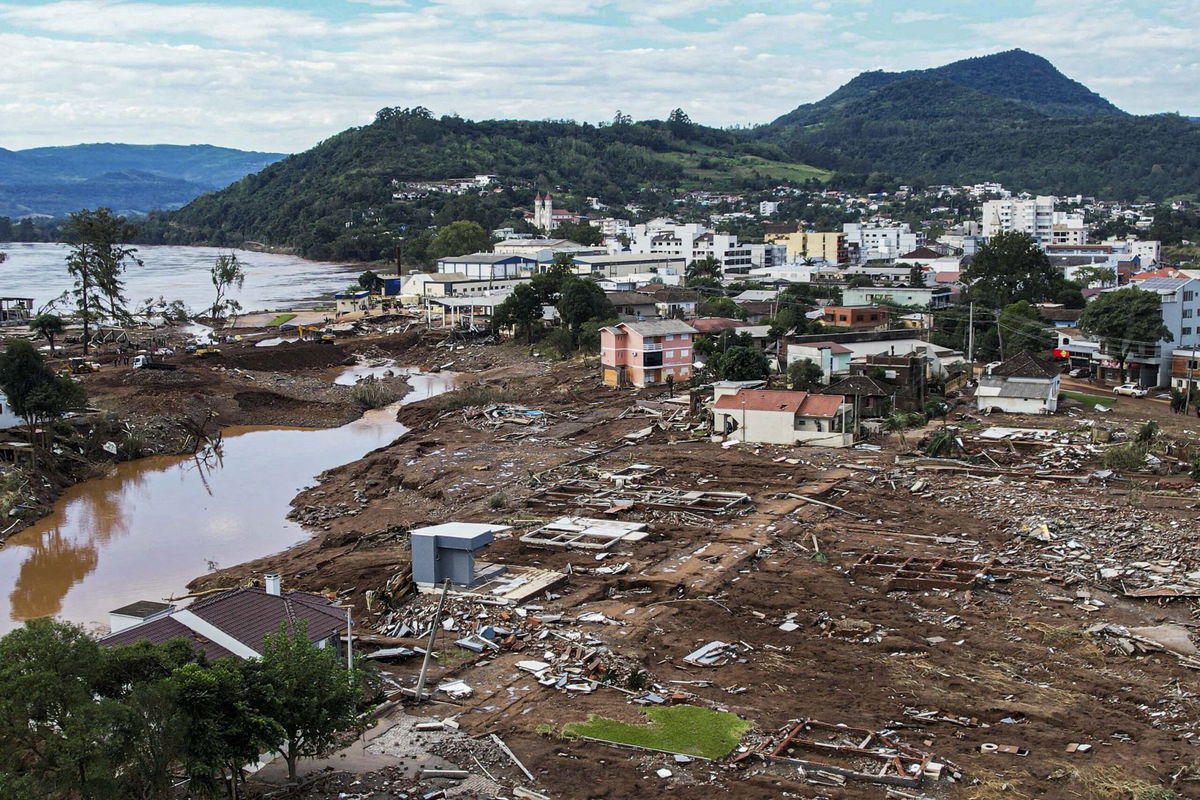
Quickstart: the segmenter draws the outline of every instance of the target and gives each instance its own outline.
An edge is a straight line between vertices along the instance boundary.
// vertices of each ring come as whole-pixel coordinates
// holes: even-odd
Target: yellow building
[[[833,264],[844,263],[849,260],[846,244],[846,234],[839,232],[818,232],[797,231],[788,233],[773,233],[766,236],[768,242],[786,245],[788,260],[813,259],[823,259]]]

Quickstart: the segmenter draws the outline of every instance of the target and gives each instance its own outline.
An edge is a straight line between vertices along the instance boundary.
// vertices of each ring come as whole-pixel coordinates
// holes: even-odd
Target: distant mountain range
[[[30,214],[63,215],[83,208],[107,206],[122,214],[141,214],[156,209],[178,209],[205,192],[219,189],[282,158],[284,154],[243,151],[206,145],[83,144],[63,147],[46,147],[15,151],[0,149],[0,216],[18,217]]]
[[[1017,50],[966,60],[933,69],[895,73],[865,72],[822,100],[801,106],[753,132],[754,138],[780,146],[793,159],[837,171],[882,172],[912,180],[956,184],[997,181],[1017,190],[1064,194],[1084,193],[1123,198],[1194,195],[1200,187],[1200,128],[1187,118],[1172,114],[1130,116],[1079,83],[1064,76],[1045,59],[1025,51]]]

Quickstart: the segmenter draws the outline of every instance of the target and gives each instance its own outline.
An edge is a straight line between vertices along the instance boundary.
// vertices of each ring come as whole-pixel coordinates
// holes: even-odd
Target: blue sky
[[[661,117],[680,106],[696,121],[714,125],[757,124],[821,97],[866,69],[917,69],[1017,47],[1043,55],[1065,72],[1134,114],[1173,111],[1200,116],[1200,3],[1195,0],[1005,0],[946,2],[867,0],[402,0],[27,0],[0,2],[0,146],[11,149],[82,142],[201,143],[286,152],[300,151],[347,127],[368,123],[380,107],[425,105],[437,114],[457,113],[470,118],[566,118],[591,121],[610,119],[618,108],[638,118]]]

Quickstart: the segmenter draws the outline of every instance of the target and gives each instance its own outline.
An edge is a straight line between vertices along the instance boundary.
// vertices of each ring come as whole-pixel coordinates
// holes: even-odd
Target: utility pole
[[[973,314],[973,301],[969,305],[969,324],[967,350],[968,359],[968,363],[973,365],[974,361],[973,357],[974,353],[974,337]]]
[[[443,584],[443,589],[431,627],[426,649],[414,696],[419,703],[424,701],[424,686],[433,648],[441,623],[441,619],[449,590],[452,582],[447,577]]]

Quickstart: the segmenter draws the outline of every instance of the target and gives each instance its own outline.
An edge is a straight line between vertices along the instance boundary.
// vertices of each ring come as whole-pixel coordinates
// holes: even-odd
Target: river
[[[234,253],[244,267],[245,279],[242,289],[231,291],[230,298],[240,302],[244,311],[286,309],[312,307],[323,297],[327,297],[355,282],[363,267],[310,261],[292,256],[205,247],[175,246],[139,246],[137,255],[145,262],[143,266],[132,266],[123,274],[131,309],[148,299],[182,300],[193,313],[202,313],[215,299],[209,271],[219,253]],[[9,256],[0,266],[0,284],[6,297],[34,297],[36,308],[71,288],[74,282],[64,266],[69,247],[62,244],[36,243],[0,243],[0,250]]]
[[[286,517],[292,498],[321,471],[350,462],[393,440],[409,429],[395,420],[397,406],[439,394],[454,386],[453,373],[427,374],[397,368],[407,376],[411,390],[398,404],[366,413],[361,419],[338,428],[322,430],[257,426],[225,429],[221,460],[204,466],[192,457],[157,456],[119,464],[104,477],[76,485],[65,492],[48,517],[10,538],[0,551],[0,585],[13,588],[0,603],[0,635],[30,618],[51,615],[106,632],[109,610],[139,600],[159,600],[183,592],[186,583],[218,566],[227,567],[286,549],[310,535]]]

